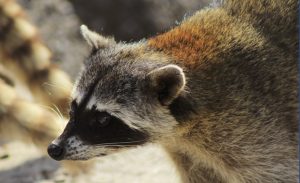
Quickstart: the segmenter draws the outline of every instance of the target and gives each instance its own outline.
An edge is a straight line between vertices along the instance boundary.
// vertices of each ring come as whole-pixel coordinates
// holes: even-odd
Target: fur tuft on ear
[[[108,47],[108,46],[116,44],[114,40],[110,38],[105,38],[107,37],[102,36],[95,32],[88,29],[89,28],[85,25],[81,25],[80,27],[80,31],[83,37],[87,42],[90,46],[96,49]]]
[[[149,85],[152,90],[158,94],[158,98],[161,104],[163,105],[167,105],[171,104],[174,99],[179,96],[180,92],[181,93],[185,86],[186,82],[185,75],[183,71],[179,66],[171,64],[155,69],[148,74],[147,77],[149,81]]]

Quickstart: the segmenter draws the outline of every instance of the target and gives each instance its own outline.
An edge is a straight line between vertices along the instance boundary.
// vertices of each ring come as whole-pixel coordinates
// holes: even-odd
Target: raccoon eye
[[[108,126],[111,120],[111,117],[108,115],[104,115],[106,114],[102,115],[99,115],[97,118],[97,125],[100,127],[104,127]]]

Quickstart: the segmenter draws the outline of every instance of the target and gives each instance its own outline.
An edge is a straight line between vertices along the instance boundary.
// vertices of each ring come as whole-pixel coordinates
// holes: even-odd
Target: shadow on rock
[[[35,159],[26,162],[14,168],[0,172],[0,182],[3,183],[17,183],[15,182],[22,183],[30,183],[35,182],[39,180],[44,180],[53,177],[54,172],[59,168],[59,163],[52,160],[47,157],[43,157]]]

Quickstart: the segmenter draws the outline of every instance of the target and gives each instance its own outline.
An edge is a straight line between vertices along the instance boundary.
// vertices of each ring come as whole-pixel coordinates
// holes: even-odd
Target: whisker
[[[96,147],[127,147],[136,146],[134,145],[120,145],[114,144],[116,145],[96,145]]]
[[[62,119],[64,118],[63,115],[59,109],[55,104],[52,104],[56,110],[58,114],[59,114]]]
[[[107,145],[120,144],[127,144],[140,142],[144,142],[146,140],[141,140],[137,141],[129,141],[123,142],[109,143],[103,143],[103,145]]]
[[[62,86],[53,84],[46,82],[45,82],[41,85],[48,86],[56,88],[59,88],[64,90],[68,88]]]
[[[61,113],[49,106],[43,105],[39,105],[39,106],[50,110],[56,114],[60,119],[63,119],[63,115],[62,117]]]
[[[145,140],[140,140],[138,141],[131,141],[123,142],[109,143],[104,143],[96,145],[98,146],[127,146],[125,145],[129,146],[133,146],[135,145],[130,143],[134,143],[145,142]]]

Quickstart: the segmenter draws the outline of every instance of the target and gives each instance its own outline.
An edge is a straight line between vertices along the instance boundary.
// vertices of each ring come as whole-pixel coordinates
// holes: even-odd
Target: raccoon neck
[[[206,146],[204,142],[195,142],[191,139],[186,138],[184,134],[187,134],[193,127],[190,123],[183,128],[180,129],[178,133],[179,135],[171,139],[165,140],[166,143],[162,142],[162,144],[166,151],[169,155],[177,168],[177,171],[180,176],[183,183],[188,183],[211,182],[220,183],[231,182],[235,183],[242,182],[239,178],[239,176],[228,167],[226,165],[224,162],[207,149],[204,147]]]

